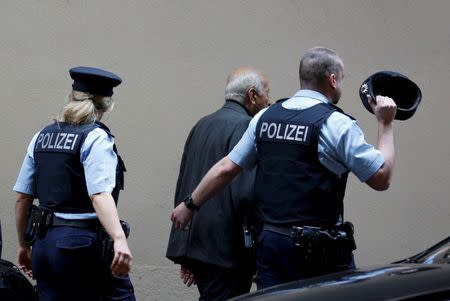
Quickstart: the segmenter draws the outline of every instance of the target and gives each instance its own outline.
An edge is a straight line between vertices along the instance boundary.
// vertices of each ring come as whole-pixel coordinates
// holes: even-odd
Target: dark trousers
[[[302,256],[300,256],[298,248],[294,246],[292,238],[286,235],[265,230],[259,236],[256,249],[256,260],[257,274],[256,278],[257,290],[286,282],[308,278],[347,269],[355,268],[353,256],[351,252],[339,259],[340,261],[339,265],[330,266],[320,269],[316,269],[306,264]]]
[[[134,290],[129,276],[119,277],[113,276],[108,268],[101,261],[96,230],[62,226],[64,227],[53,227],[48,230],[44,237],[37,239],[32,248],[32,270],[37,283],[37,288],[40,301],[73,301],[77,300],[94,301],[114,300],[135,301]]]
[[[226,268],[198,261],[190,262],[189,267],[193,272],[197,282],[198,291],[200,295],[199,300],[202,301],[217,301],[226,300],[230,298],[244,294],[249,292],[251,287],[252,281],[254,274],[254,266],[251,262],[239,268]]]

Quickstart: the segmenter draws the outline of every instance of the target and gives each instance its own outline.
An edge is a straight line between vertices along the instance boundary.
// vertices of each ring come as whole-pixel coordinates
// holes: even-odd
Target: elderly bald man
[[[195,214],[186,228],[180,229],[172,226],[166,256],[176,263],[181,264],[180,276],[188,286],[196,281],[201,300],[225,300],[249,291],[255,270],[255,262],[252,250],[244,246],[243,226],[248,226],[253,217],[253,192],[255,173],[254,169],[244,172],[200,209],[193,205],[190,194],[210,168],[220,159],[228,154],[238,142],[247,128],[252,117],[270,104],[268,79],[257,70],[249,67],[238,67],[227,77],[225,92],[225,104],[217,111],[200,119],[190,132],[185,144],[175,194],[175,207],[182,202]]]

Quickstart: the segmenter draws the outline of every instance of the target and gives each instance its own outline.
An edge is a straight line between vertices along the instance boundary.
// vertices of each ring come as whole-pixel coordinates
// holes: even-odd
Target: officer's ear
[[[336,89],[338,85],[338,79],[336,74],[334,73],[332,73],[327,77],[328,83],[333,89]]]

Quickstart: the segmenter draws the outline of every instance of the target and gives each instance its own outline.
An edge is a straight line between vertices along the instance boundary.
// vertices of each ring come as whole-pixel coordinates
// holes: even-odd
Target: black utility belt
[[[328,269],[337,269],[341,266],[345,268],[350,260],[352,251],[356,249],[356,245],[353,235],[353,226],[350,222],[346,222],[340,225],[330,227],[300,226],[282,227],[270,225],[264,225],[263,230],[270,231],[291,237],[294,248],[298,249],[297,254],[302,259],[304,267],[306,271],[324,271]]]
[[[45,233],[47,229],[51,227],[61,226],[65,226],[94,229],[94,230],[102,226],[101,225],[98,219],[80,220],[69,220],[57,217],[52,211],[35,205],[32,205],[28,213],[28,218],[24,234],[24,238],[28,243],[32,244],[37,237],[42,237]]]
[[[91,229],[97,231],[102,234],[99,236],[105,237],[106,232],[98,219],[72,220],[60,218],[51,211],[47,209],[33,205],[32,205],[28,213],[28,218],[24,234],[24,238],[30,245],[33,244],[36,238],[40,238],[44,236],[48,228],[62,226]],[[122,228],[125,233],[126,237],[128,237],[130,230],[129,223],[120,220]]]
[[[28,218],[26,228],[24,232],[25,241],[32,246],[36,239],[44,237],[47,230],[51,227],[66,226],[70,227],[85,228],[91,229],[97,232],[97,236],[99,244],[98,248],[102,262],[106,268],[110,266],[114,256],[114,241],[108,234],[98,219],[76,220],[69,220],[57,217],[52,211],[34,205],[33,204],[28,213]],[[131,231],[128,223],[121,220],[120,223],[127,239]]]
[[[356,246],[353,235],[354,231],[352,222],[344,222],[343,224],[330,227],[321,227],[304,225],[300,226],[277,226],[264,223],[263,230],[274,232],[282,235],[291,237],[295,246],[298,247],[303,247],[306,245],[320,245],[323,247],[332,246],[338,243],[343,243],[352,250],[356,249]]]

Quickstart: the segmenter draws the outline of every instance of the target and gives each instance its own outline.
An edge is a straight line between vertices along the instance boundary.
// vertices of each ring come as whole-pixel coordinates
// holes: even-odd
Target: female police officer
[[[70,70],[70,75],[74,81],[68,99],[57,120],[36,134],[30,142],[20,173],[14,188],[17,193],[16,212],[16,224],[19,241],[18,261],[20,267],[37,281],[37,289],[40,301],[55,300],[135,300],[133,289],[128,273],[130,269],[132,257],[116,209],[119,189],[123,189],[123,179],[124,165],[114,144],[114,137],[106,126],[99,121],[104,113],[111,109],[113,88],[120,84],[121,80],[117,75],[100,69],[88,67],[77,67]],[[114,256],[109,267],[102,259],[102,242],[98,236],[102,225],[113,241]],[[31,207],[34,198],[39,198],[39,206],[32,215],[36,239],[31,249],[23,235],[27,222],[27,213]]]

